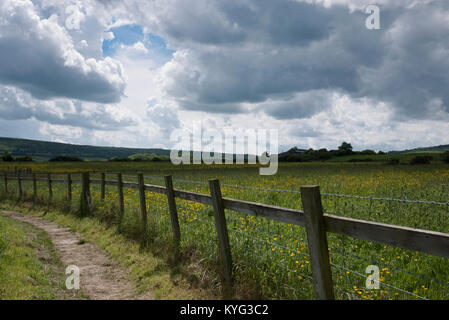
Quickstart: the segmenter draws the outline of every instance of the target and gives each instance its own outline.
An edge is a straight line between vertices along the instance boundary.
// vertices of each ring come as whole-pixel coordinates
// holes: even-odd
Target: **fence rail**
[[[16,180],[20,198],[23,194],[22,181],[33,181],[34,196],[36,193],[36,182],[47,182],[50,199],[52,195],[52,184],[67,184],[68,199],[71,199],[71,184],[76,183],[82,183],[81,202],[83,215],[91,214],[92,206],[92,200],[90,196],[90,184],[101,184],[102,196],[104,200],[104,186],[117,186],[119,195],[120,216],[123,217],[123,188],[139,189],[142,220],[142,245],[146,243],[146,206],[145,191],[167,195],[167,202],[169,206],[174,242],[178,245],[181,238],[175,198],[192,201],[213,207],[221,260],[222,270],[221,274],[226,297],[232,294],[232,257],[229,243],[225,209],[245,214],[300,226],[306,228],[307,237],[312,267],[312,275],[317,299],[333,299],[334,295],[326,233],[331,232],[359,239],[366,240],[441,257],[449,258],[449,234],[394,225],[337,216],[324,213],[321,204],[321,194],[318,186],[302,186],[300,192],[303,204],[303,211],[259,203],[221,197],[220,182],[215,179],[209,181],[210,195],[187,191],[173,188],[171,176],[165,176],[166,186],[161,186],[144,183],[144,177],[141,173],[137,174],[138,183],[122,181],[122,174],[117,172],[117,180],[106,180],[103,172],[100,179],[90,179],[88,172],[82,173],[80,180],[72,179],[71,175],[67,174],[67,179],[53,179],[50,173],[44,179],[36,174],[22,174],[18,172],[14,175],[3,173],[3,179],[6,192],[8,192],[9,181]]]

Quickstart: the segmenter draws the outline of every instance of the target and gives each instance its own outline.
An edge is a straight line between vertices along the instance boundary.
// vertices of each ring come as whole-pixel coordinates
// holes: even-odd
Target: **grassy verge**
[[[43,231],[31,225],[8,218],[0,215],[0,300],[14,300],[18,299],[22,300],[37,299],[41,300],[54,299],[80,299],[84,297],[74,291],[69,291],[64,287],[65,279],[62,264],[47,234]]]
[[[151,249],[145,250],[140,249],[138,242],[117,233],[116,228],[94,217],[81,218],[69,213],[63,213],[56,208],[50,209],[46,206],[33,205],[21,203],[5,199],[0,205],[1,209],[14,210],[42,217],[83,235],[84,240],[95,243],[123,266],[129,270],[129,276],[137,284],[138,294],[150,290],[156,299],[213,299],[219,298],[216,294],[207,288],[202,288],[191,282],[183,266],[173,263],[170,254],[156,256],[151,253]]]

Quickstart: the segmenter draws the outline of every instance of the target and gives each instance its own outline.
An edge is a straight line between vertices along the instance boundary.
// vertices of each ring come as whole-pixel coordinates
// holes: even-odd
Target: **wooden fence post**
[[[148,243],[147,220],[146,202],[145,193],[144,178],[143,173],[137,173],[138,177],[139,193],[140,204],[142,224],[142,240],[141,245],[142,247],[146,247]]]
[[[4,179],[5,189],[5,193],[8,193],[8,179],[7,172],[4,172]]]
[[[21,179],[21,172],[19,169],[17,172],[18,189],[19,196],[19,200],[22,200],[23,196],[22,182]]]
[[[92,202],[90,190],[90,183],[89,172],[83,172],[81,175],[82,188],[81,195],[80,215],[83,216],[87,216],[91,214],[92,212]]]
[[[68,201],[72,201],[72,176],[69,172],[69,174],[67,174],[67,199]]]
[[[104,200],[105,198],[105,173],[101,173],[101,200]]]
[[[320,191],[319,186],[303,186],[300,188],[306,227],[308,246],[311,257],[311,261],[312,273],[315,290],[316,298],[320,300],[334,300],[334,294],[332,276],[329,257],[328,246],[324,222]]]
[[[209,183],[211,198],[214,211],[215,223],[216,230],[219,242],[219,246],[222,266],[222,275],[224,284],[223,289],[224,298],[230,298],[233,294],[232,259],[227,226],[220,186],[218,179],[210,179]]]
[[[121,173],[117,173],[117,184],[118,190],[119,210],[119,215],[118,228],[119,234],[122,230],[122,225],[124,214],[124,204],[123,185],[122,175]]]
[[[49,204],[52,200],[53,196],[52,183],[51,179],[51,175],[52,174],[48,173],[47,178],[48,178],[48,182],[49,196]]]
[[[33,184],[33,201],[36,201],[37,197],[37,181],[36,174],[34,173],[32,174]]]
[[[170,214],[173,234],[174,236],[174,244],[176,252],[178,253],[179,249],[181,235],[180,233],[180,229],[177,210],[173,187],[172,179],[172,175],[167,175],[163,178],[165,179],[166,191],[168,203]]]

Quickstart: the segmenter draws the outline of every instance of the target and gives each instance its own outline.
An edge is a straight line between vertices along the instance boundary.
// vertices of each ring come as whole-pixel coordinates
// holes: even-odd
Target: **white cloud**
[[[41,99],[49,99],[55,97],[64,97],[105,103],[118,102],[122,96],[125,86],[125,82],[121,65],[116,61],[109,58],[103,59],[85,58],[76,50],[73,41],[64,27],[58,23],[58,17],[55,13],[46,19],[41,18],[32,2],[25,0],[20,1],[4,0],[0,6],[1,29],[0,34],[0,83],[19,87],[29,92],[34,96]]]
[[[81,138],[83,131],[81,128],[64,125],[65,126],[58,125],[54,125],[47,123],[43,123],[40,128],[39,131],[41,134],[46,136],[55,137],[53,141],[56,142],[69,143],[75,139]]]
[[[109,131],[118,129],[135,124],[137,119],[131,112],[116,105],[107,105],[60,99],[45,101],[35,99],[29,94],[20,89],[8,86],[0,86],[0,118],[10,120],[36,119],[50,124],[61,125],[67,125],[90,129],[99,129]]]

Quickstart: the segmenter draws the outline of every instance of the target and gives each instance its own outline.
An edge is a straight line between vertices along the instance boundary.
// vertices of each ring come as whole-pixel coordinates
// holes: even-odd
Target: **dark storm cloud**
[[[265,112],[279,119],[311,116],[330,106],[323,103],[285,103],[284,96],[320,90],[347,94],[353,98],[367,97],[375,103],[382,102],[388,103],[398,117],[409,118],[434,117],[438,110],[448,113],[449,109],[449,43],[448,1],[434,1],[430,3],[419,3],[414,6],[388,5],[381,6],[381,30],[369,30],[365,28],[366,13],[356,10],[351,13],[347,7],[336,5],[325,8],[320,5],[294,1],[245,0],[241,1],[208,1],[206,6],[192,5],[186,10],[168,7],[160,14],[160,29],[167,41],[185,50],[183,54],[177,55],[164,75],[172,81],[167,86],[168,94],[182,102],[182,108],[216,112],[233,113],[247,109],[237,107],[243,103],[254,103],[266,107]]]
[[[179,106],[185,110],[196,111],[206,111],[210,113],[217,113],[236,114],[244,112],[245,108],[238,104],[228,103],[199,103],[194,101],[184,100],[178,100]]]
[[[331,96],[324,91],[312,91],[310,92],[303,92],[298,94],[292,99],[286,101],[266,102],[262,103],[259,107],[267,113],[277,119],[284,119],[307,118],[315,114],[320,111],[327,109],[330,105],[331,101]]]
[[[303,45],[329,36],[331,28],[331,12],[322,7],[293,1],[251,0],[234,1],[182,2],[176,2],[176,10],[166,9],[162,28],[171,39],[181,42],[192,42],[217,45],[226,44],[238,44],[242,42],[269,42],[282,45]]]
[[[329,90],[358,93],[361,80],[357,69],[362,63],[368,66],[378,65],[382,59],[384,52],[372,43],[378,42],[380,35],[366,30],[364,26],[365,15],[361,13],[349,13],[348,9],[340,6],[327,9],[317,5],[290,1],[248,1],[238,2],[220,2],[219,9],[227,25],[233,25],[245,35],[245,42],[236,47],[233,43],[213,46],[205,46],[194,38],[190,41],[188,54],[178,57],[177,63],[179,67],[168,70],[167,76],[174,80],[168,90],[169,94],[175,97],[189,100],[190,104],[185,103],[181,106],[187,109],[200,107],[204,111],[226,110],[228,105],[235,106],[227,112],[234,113],[239,110],[238,103],[262,103],[268,99],[275,100],[278,96],[289,95],[316,90]],[[310,116],[330,106],[323,103],[317,103],[306,105],[296,102],[286,103],[282,97],[278,102],[274,101],[265,105],[267,113],[280,119]],[[367,53],[356,51],[360,49],[344,34],[357,34],[360,41],[359,45]],[[339,28],[346,30],[343,34],[338,32]],[[200,24],[202,19],[197,19],[196,23]]]
[[[332,28],[331,24],[332,16],[330,11],[320,6],[315,6],[304,3],[292,1],[252,0],[244,1],[218,1],[218,8],[225,16],[230,25],[237,25],[241,28],[241,32],[246,35],[245,40],[251,42],[269,42],[279,45],[295,46],[302,45],[328,37]]]
[[[114,88],[109,81],[97,72],[89,72],[86,74],[78,68],[64,66],[64,62],[59,55],[52,50],[48,48],[43,44],[32,43],[28,43],[16,38],[0,38],[0,84],[13,85],[21,88],[29,92],[35,97],[41,99],[47,99],[55,97],[63,97],[105,103],[119,102],[121,94],[121,89]]]
[[[332,51],[327,47],[316,46],[302,50],[294,50],[282,47],[269,49],[262,47],[259,52],[258,47],[250,46],[240,50],[221,48],[221,50],[209,49],[192,50],[188,55],[178,58],[175,68],[167,70],[166,76],[174,80],[167,89],[170,95],[184,101],[191,101],[191,106],[185,102],[181,105],[187,109],[202,107],[203,111],[226,110],[226,106],[233,106],[228,112],[235,113],[238,109],[238,103],[259,103],[281,96],[321,89],[342,90],[353,92],[357,92],[360,81],[356,68],[351,64],[352,56],[338,48]]]
[[[363,85],[360,93],[380,101],[384,101],[391,104],[395,111],[398,118],[438,118],[441,112],[449,113],[449,1],[435,1],[429,4],[417,6],[403,11],[383,37],[383,45],[388,49],[388,54],[380,68],[367,70],[363,75]]]

